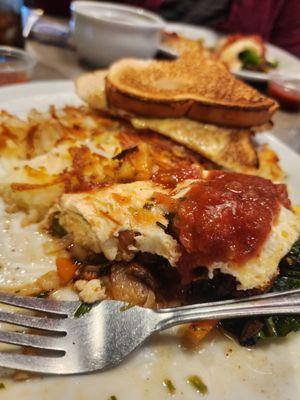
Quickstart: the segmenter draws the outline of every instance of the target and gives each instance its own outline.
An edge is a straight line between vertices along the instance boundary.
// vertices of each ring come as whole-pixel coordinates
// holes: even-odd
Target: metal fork
[[[12,312],[0,311],[0,321],[15,325],[37,329],[36,333],[0,331],[0,342],[41,349],[48,351],[44,354],[35,355],[4,351],[0,353],[0,366],[17,369],[50,374],[73,374],[84,373],[99,370],[117,365],[153,333],[163,330],[178,324],[209,319],[220,319],[276,314],[300,314],[300,289],[291,291],[267,294],[243,299],[206,303],[174,308],[162,309],[156,311],[136,306],[132,306],[120,301],[105,300],[94,305],[90,310],[80,317],[75,316],[79,314],[77,309],[83,305],[79,302],[63,302],[27,297],[22,297],[4,293],[0,293],[0,303],[47,313],[45,317]]]

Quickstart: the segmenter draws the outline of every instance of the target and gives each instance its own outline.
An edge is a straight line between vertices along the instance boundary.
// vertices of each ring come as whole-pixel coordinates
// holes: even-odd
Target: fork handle
[[[286,292],[270,294],[252,297],[245,299],[227,301],[192,305],[174,308],[164,309],[156,311],[159,317],[156,329],[158,331],[177,325],[190,322],[212,319],[220,320],[230,318],[260,316],[274,314],[300,314],[300,289]]]

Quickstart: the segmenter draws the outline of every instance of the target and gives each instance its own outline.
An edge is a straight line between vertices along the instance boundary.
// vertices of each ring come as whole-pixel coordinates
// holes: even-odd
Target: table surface
[[[37,58],[38,62],[33,75],[33,80],[44,80],[67,79],[72,79],[84,72],[89,70],[90,68],[80,62],[75,51],[68,49],[40,43],[29,39],[26,46],[27,50]],[[272,133],[296,151],[300,153],[300,112],[292,113],[279,110],[273,118],[274,125]]]

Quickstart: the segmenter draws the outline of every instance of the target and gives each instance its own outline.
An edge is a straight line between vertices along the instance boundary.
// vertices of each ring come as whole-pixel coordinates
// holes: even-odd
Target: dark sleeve
[[[300,0],[285,0],[278,14],[271,33],[270,38],[270,42],[283,48],[296,55],[300,56]]]
[[[160,8],[159,12],[163,18],[167,20],[190,23],[198,25],[208,25],[226,18],[230,8],[230,4],[231,0],[164,0]]]

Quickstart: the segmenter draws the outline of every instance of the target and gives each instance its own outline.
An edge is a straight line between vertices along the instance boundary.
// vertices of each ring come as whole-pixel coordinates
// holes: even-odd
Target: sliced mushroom
[[[113,266],[111,270],[109,291],[112,298],[116,300],[121,300],[129,303],[151,308],[155,307],[156,301],[155,294],[151,287],[145,282],[147,281],[153,283],[149,276],[146,278],[147,275],[152,275],[143,267],[135,262],[128,265],[124,264],[117,264]]]
[[[121,259],[127,261],[131,261],[135,254],[135,251],[132,249],[134,248],[136,243],[135,238],[135,234],[133,231],[129,230],[125,230],[125,231],[120,232],[118,238],[118,247],[120,258]]]

